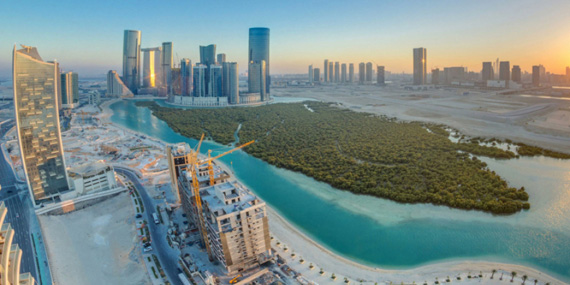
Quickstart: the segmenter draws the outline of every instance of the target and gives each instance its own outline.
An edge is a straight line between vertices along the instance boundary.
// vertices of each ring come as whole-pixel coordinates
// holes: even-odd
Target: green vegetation
[[[233,143],[235,130],[241,122],[242,126],[239,133],[240,141],[245,142],[256,139],[256,143],[244,149],[248,153],[273,165],[299,172],[340,189],[359,194],[371,195],[405,203],[429,203],[463,209],[474,209],[499,214],[511,214],[531,206],[527,202],[529,197],[525,190],[509,187],[504,180],[473,155],[479,155],[498,158],[514,158],[514,153],[493,147],[481,146],[475,142],[455,144],[448,139],[449,134],[444,126],[415,122],[407,123],[383,116],[378,116],[341,109],[322,102],[307,102],[295,104],[276,104],[251,108],[195,109],[186,110],[161,107],[155,103],[142,101],[135,104],[151,108],[155,116],[167,122],[172,129],[188,137],[199,138],[203,132],[210,138],[222,144]],[[308,111],[302,104],[308,105],[314,112]]]
[[[515,144],[518,146],[517,151],[519,155],[526,156],[534,156],[541,155],[555,158],[566,159],[570,159],[570,154],[562,153],[549,150],[545,149],[539,147],[531,146],[521,143],[520,143]]]

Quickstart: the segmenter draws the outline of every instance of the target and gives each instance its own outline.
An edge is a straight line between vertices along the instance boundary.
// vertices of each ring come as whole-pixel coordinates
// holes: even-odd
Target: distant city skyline
[[[141,48],[157,47],[166,42],[173,42],[174,63],[179,64],[182,57],[199,62],[199,45],[216,44],[219,53],[225,53],[228,61],[238,62],[241,73],[247,70],[248,31],[249,27],[267,27],[271,29],[271,74],[306,73],[308,64],[320,67],[324,59],[346,63],[372,62],[385,67],[387,72],[412,74],[413,66],[409,51],[416,47],[425,47],[429,52],[427,69],[461,66],[480,73],[482,62],[493,61],[497,58],[520,66],[522,71],[531,72],[532,66],[541,64],[551,73],[564,74],[566,66],[570,66],[570,40],[564,28],[570,21],[570,1],[541,2],[528,0],[495,2],[491,1],[466,2],[440,1],[435,2],[413,1],[398,3],[368,1],[346,2],[339,1],[287,2],[255,1],[246,5],[240,3],[174,2],[170,5],[154,5],[150,2],[137,2],[137,13],[124,13],[131,10],[132,2],[100,1],[69,5],[68,1],[42,2],[24,0],[15,5],[9,1],[0,2],[0,22],[5,28],[0,43],[0,77],[11,77],[11,51],[14,43],[36,46],[42,49],[42,55],[47,60],[57,60],[68,71],[78,72],[81,77],[104,77],[108,70],[122,70],[123,30],[138,30],[142,31]],[[178,16],[174,11],[188,11],[205,10],[216,11],[216,16],[196,14],[192,26],[177,23]],[[35,21],[19,21],[22,14]],[[327,15],[343,15],[331,21]]]

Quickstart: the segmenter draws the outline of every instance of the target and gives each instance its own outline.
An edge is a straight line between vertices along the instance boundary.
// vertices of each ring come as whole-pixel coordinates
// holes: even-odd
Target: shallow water
[[[301,174],[277,168],[239,151],[220,159],[229,166],[231,161],[237,177],[276,210],[305,233],[338,254],[369,265],[388,268],[408,268],[419,265],[450,260],[471,259],[505,262],[530,266],[545,271],[566,281],[570,282],[570,161],[566,161],[542,157],[501,160],[480,158],[514,187],[525,186],[530,196],[532,208],[528,211],[508,216],[495,216],[481,212],[457,210],[441,206],[400,204],[388,200],[356,195],[336,189]],[[171,143],[186,142],[193,146],[197,140],[185,138],[171,130],[167,124],[153,116],[147,108],[136,108],[133,101],[121,101],[110,106],[114,113],[111,119],[114,123]],[[221,152],[225,149],[218,144],[205,142],[202,146],[203,153],[211,148]]]

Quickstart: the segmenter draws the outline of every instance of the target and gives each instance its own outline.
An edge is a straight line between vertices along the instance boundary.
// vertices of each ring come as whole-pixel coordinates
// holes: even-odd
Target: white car
[[[150,246],[146,247],[142,250],[145,252],[148,252],[152,250],[152,247]]]

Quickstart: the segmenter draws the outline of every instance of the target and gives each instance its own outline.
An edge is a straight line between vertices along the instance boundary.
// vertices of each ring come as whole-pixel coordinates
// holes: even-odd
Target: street
[[[116,172],[125,176],[131,181],[141,196],[145,209],[145,211],[143,215],[147,221],[147,225],[151,234],[153,251],[151,252],[156,254],[167,277],[171,284],[182,284],[178,276],[178,256],[175,251],[168,244],[166,237],[166,227],[160,224],[156,225],[153,221],[152,213],[156,212],[156,207],[138,178],[135,174],[128,169],[116,166],[114,168]]]

